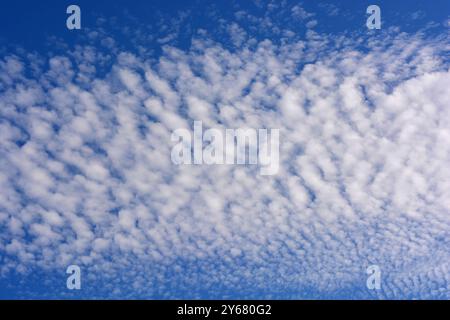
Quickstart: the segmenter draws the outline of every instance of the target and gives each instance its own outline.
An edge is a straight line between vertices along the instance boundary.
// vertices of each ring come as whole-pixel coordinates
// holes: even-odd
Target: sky
[[[420,1],[250,1],[2,1],[0,8],[0,299],[450,299],[450,85],[449,54],[450,2],[446,0]],[[202,121],[204,127],[220,129],[255,128],[279,129],[279,171],[273,175],[261,175],[256,165],[176,164],[171,161],[172,133],[179,128],[191,130],[195,121]],[[81,29],[68,30],[66,8],[73,3],[81,8]],[[381,29],[367,29],[368,5],[378,5],[381,10]],[[80,268],[80,289],[68,289],[66,269],[73,264]],[[368,287],[369,266],[378,267],[380,288]]]

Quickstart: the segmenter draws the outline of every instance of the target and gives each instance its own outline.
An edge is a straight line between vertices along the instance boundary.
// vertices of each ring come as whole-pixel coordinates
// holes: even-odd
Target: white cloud
[[[30,79],[24,71],[31,62],[12,55],[1,60],[0,131],[0,236],[0,252],[5,254],[0,268],[2,275],[15,268],[25,273],[36,268],[59,269],[76,262],[93,271],[95,281],[110,281],[104,291],[127,290],[119,283],[132,280],[134,295],[164,296],[164,289],[177,283],[179,294],[193,297],[219,283],[226,289],[241,290],[243,296],[252,296],[256,291],[298,297],[305,285],[330,294],[351,286],[365,286],[365,267],[376,262],[385,274],[380,297],[396,297],[398,292],[417,297],[448,295],[450,200],[450,117],[448,108],[450,77],[449,66],[440,59],[440,41],[413,35],[387,33],[376,39],[326,37],[312,32],[306,41],[277,45],[267,41],[232,52],[211,41],[196,39],[190,52],[167,46],[159,62],[153,65],[133,54],[121,53],[107,77],[96,77],[96,64],[105,58],[93,48],[79,48],[79,57],[50,57],[49,68]],[[253,166],[174,166],[170,159],[172,130],[191,127],[194,120],[201,120],[206,126],[222,128],[280,128],[280,170],[277,176],[260,176]],[[241,32],[232,26],[234,41],[244,42]],[[179,270],[168,285],[162,274]],[[358,43],[368,40],[367,52],[357,49]],[[438,285],[430,293],[422,289],[432,282]],[[299,9],[293,12],[304,17],[307,13]]]

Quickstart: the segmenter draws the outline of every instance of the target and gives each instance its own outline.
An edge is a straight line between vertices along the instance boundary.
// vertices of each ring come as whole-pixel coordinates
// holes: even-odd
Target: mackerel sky
[[[449,0],[417,1],[250,1],[39,1],[2,1],[0,5],[0,299],[107,298],[119,299],[335,299],[450,299],[450,86],[449,53],[450,4]],[[201,121],[206,129],[266,128],[279,130],[279,169],[276,175],[260,175],[258,165],[177,165],[171,160],[172,132],[181,128],[192,130],[195,121]],[[67,7],[73,3],[81,8],[81,30],[66,28]],[[378,5],[381,10],[381,29],[367,29],[367,6]],[[66,285],[68,265],[80,266],[81,289],[70,290]],[[368,266],[376,266],[380,271],[380,289],[367,287]]]

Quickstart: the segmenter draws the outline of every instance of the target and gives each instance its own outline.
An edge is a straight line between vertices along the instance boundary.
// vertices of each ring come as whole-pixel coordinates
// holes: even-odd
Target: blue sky
[[[2,1],[0,20],[0,299],[84,298],[143,299],[450,299],[450,168],[449,49],[450,3],[446,1],[105,1]],[[210,128],[279,128],[280,167],[277,175],[261,176],[254,166],[226,165],[175,165],[171,160],[171,134],[179,128],[191,128],[195,120]],[[66,29],[66,7],[76,3],[81,9],[81,30]],[[366,29],[366,8],[373,3],[381,8],[381,30]],[[68,265],[81,267],[81,290],[68,290],[66,284]],[[366,286],[368,265],[381,269],[381,288],[373,291]]]

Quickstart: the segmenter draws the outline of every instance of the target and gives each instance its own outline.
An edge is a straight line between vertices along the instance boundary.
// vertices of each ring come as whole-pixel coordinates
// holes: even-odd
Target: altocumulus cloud
[[[230,50],[201,33],[194,38],[190,50],[166,45],[158,60],[149,60],[143,55],[119,50],[112,38],[105,38],[111,49],[108,54],[86,43],[69,52],[46,57],[28,53],[4,55],[0,62],[0,278],[16,274],[26,277],[36,272],[63,273],[69,264],[79,264],[83,271],[83,292],[87,297],[240,298],[364,297],[385,298],[450,298],[450,90],[450,71],[444,52],[449,45],[448,38],[401,33],[394,29],[383,32],[382,36],[328,36],[309,31],[304,39],[280,42],[249,40],[237,24],[229,25],[240,48]],[[174,165],[170,159],[172,131],[178,128],[191,128],[194,120],[202,121],[205,128],[280,128],[280,169],[276,176],[260,176],[255,166],[209,165]],[[382,290],[370,291],[366,288],[366,267],[376,263],[382,270]],[[50,296],[66,296],[65,286],[52,283]]]

